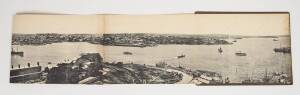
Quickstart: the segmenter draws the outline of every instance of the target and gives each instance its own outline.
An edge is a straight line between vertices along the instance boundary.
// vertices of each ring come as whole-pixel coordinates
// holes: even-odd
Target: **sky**
[[[24,33],[28,34],[39,33],[58,33],[75,34],[82,33],[86,34],[105,33],[150,33],[173,34],[217,34],[240,35],[260,36],[279,35],[289,35],[289,14],[169,14],[161,15],[157,14],[153,15],[42,15],[24,14],[22,15],[16,15],[14,18],[13,33]]]
[[[70,34],[68,33],[77,34],[83,34],[90,33],[92,34],[99,33],[98,29],[102,27],[98,23],[103,21],[99,21],[99,16],[95,15],[39,15],[25,14],[23,15],[15,15],[13,21],[13,33],[33,34],[36,33],[55,33]]]

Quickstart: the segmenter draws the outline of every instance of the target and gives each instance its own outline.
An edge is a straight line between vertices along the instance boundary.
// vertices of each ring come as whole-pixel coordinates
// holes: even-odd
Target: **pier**
[[[10,82],[13,83],[21,83],[31,80],[39,79],[41,77],[42,73],[42,68],[40,65],[39,67],[39,63],[37,63],[38,65],[36,66],[31,67],[30,64],[31,63],[28,63],[28,67],[22,68],[21,69],[19,64],[19,67],[16,69],[14,69],[12,65],[12,70],[10,70]]]

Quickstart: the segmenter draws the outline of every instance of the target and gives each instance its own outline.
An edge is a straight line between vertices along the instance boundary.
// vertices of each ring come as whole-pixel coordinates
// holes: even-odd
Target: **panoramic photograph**
[[[118,14],[73,15],[51,14],[16,14],[13,19],[13,27],[11,45],[10,83],[17,84],[91,84],[95,85],[116,84],[182,84],[209,85],[292,85],[293,83],[291,48],[290,29],[290,16],[288,12],[234,13],[210,13],[196,12],[188,14],[156,14],[140,15]]]

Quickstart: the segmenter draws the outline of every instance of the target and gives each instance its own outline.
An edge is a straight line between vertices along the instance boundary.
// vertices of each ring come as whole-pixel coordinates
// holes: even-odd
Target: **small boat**
[[[184,58],[186,56],[182,54],[183,55],[177,56],[178,60],[180,58]]]
[[[231,41],[233,42],[237,42],[237,40],[233,40],[235,41]]]
[[[219,48],[218,49],[219,54],[220,53],[224,52],[223,51],[221,47]]]
[[[132,55],[133,53],[126,51],[122,53],[125,55]]]
[[[247,54],[240,51],[239,51],[235,53],[237,56],[247,56]]]

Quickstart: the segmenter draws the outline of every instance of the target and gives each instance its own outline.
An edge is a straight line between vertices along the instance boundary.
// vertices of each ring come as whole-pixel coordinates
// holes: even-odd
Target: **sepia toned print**
[[[115,15],[111,14],[91,15],[66,15],[44,14],[18,14],[14,16],[12,40],[10,79],[10,83],[43,84],[151,84],[186,84],[209,85],[293,85],[289,17],[289,13],[285,12],[261,13],[250,12],[238,13],[219,13],[195,12],[195,14],[168,14],[138,15]]]

